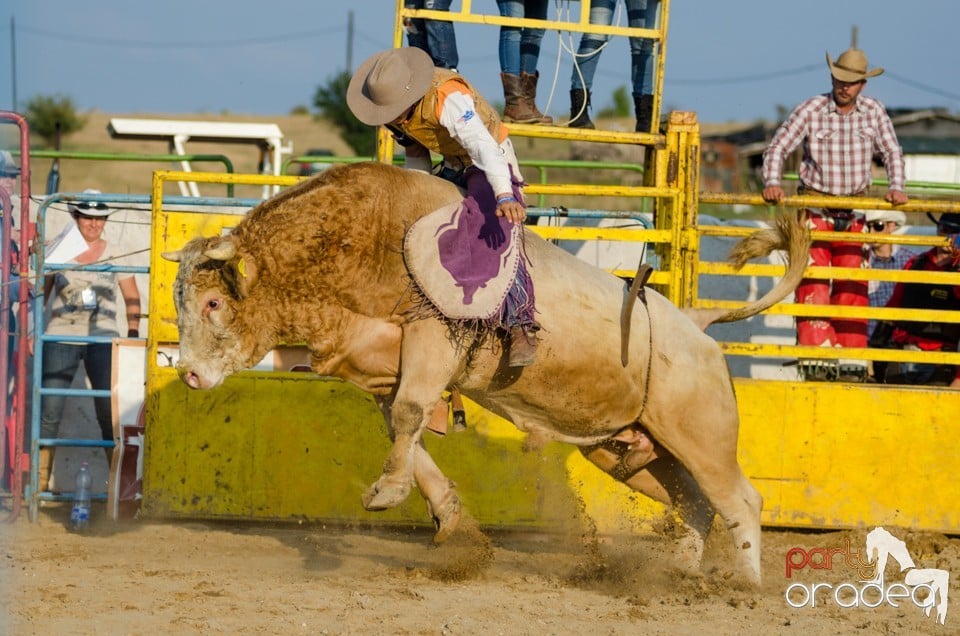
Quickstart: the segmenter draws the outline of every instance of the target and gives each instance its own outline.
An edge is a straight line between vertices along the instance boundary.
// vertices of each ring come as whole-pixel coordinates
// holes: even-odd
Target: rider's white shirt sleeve
[[[472,96],[456,91],[449,94],[444,102],[439,120],[455,140],[462,145],[473,162],[486,176],[496,194],[512,191],[512,181],[508,164],[499,145],[479,119]]]

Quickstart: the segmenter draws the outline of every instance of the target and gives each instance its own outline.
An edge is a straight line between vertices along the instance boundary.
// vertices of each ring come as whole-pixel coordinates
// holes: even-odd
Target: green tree
[[[602,118],[615,117],[619,118],[631,116],[632,108],[632,102],[631,97],[627,90],[626,86],[622,85],[613,92],[612,96],[613,104],[598,111],[597,116]]]
[[[359,121],[350,110],[346,101],[347,88],[351,78],[351,73],[344,71],[327,79],[326,84],[318,87],[313,99],[313,104],[318,110],[319,116],[327,119],[340,129],[344,141],[360,156],[373,156],[376,149],[376,129]]]
[[[78,114],[71,98],[58,94],[53,96],[37,96],[27,102],[25,114],[31,133],[40,137],[49,145],[54,145],[58,128],[61,136],[66,136],[82,129],[87,124],[87,117]]]

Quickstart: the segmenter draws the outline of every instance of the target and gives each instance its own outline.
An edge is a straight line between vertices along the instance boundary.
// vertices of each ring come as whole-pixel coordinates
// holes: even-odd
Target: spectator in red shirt
[[[858,49],[849,49],[840,55],[835,63],[827,53],[827,62],[832,78],[832,92],[815,96],[799,104],[776,132],[764,154],[763,174],[764,184],[763,197],[767,202],[778,203],[785,197],[781,182],[783,160],[802,144],[799,192],[830,196],[863,196],[871,185],[872,159],[876,153],[882,157],[889,181],[885,199],[895,205],[906,203],[908,198],[904,191],[904,164],[902,152],[886,109],[878,100],[862,94],[867,79],[881,74],[882,68],[869,69],[866,55]],[[867,347],[867,319],[815,318],[797,318],[798,344],[837,347]],[[820,305],[868,306],[868,287],[865,281],[836,281],[807,279],[796,290],[796,303]],[[859,243],[818,241],[811,247],[811,265],[860,268],[864,262],[863,248]],[[850,209],[830,207],[803,211],[811,230],[861,233],[865,226],[863,217]],[[825,379],[849,375],[853,379],[865,379],[867,366],[864,361],[842,361],[839,370],[832,360],[801,360],[800,368],[834,365],[832,371],[818,377],[818,373],[804,373],[805,377]]]
[[[945,323],[898,321],[892,325],[891,342],[899,347],[920,351],[957,351],[960,334],[960,323]],[[943,283],[897,283],[886,307],[892,307],[960,311],[960,286]],[[912,258],[904,269],[937,272],[960,272],[960,213],[944,213],[937,222],[937,234],[951,238],[949,246],[937,246]],[[947,384],[952,387],[960,387],[960,366],[911,363],[900,363],[901,381],[910,384]]]

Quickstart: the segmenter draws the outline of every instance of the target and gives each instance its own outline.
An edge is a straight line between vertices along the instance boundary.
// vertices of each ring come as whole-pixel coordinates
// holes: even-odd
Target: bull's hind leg
[[[714,510],[700,490],[693,478],[678,460],[661,447],[650,445],[649,452],[644,453],[628,449],[626,444],[612,440],[579,450],[589,460],[603,470],[632,489],[666,505],[674,507],[688,532],[680,540],[681,544],[677,554],[684,567],[691,570],[698,570],[702,559],[704,543],[713,521]]]
[[[732,536],[740,569],[752,584],[760,584],[760,514],[762,507],[762,498],[743,473],[736,457],[739,422],[736,404],[729,377],[725,376],[712,385],[716,390],[711,394],[703,394],[688,400],[676,397],[674,406],[683,410],[673,411],[668,408],[644,418],[651,434],[679,460],[696,482],[701,492],[720,515]]]
[[[393,445],[380,477],[363,496],[364,507],[369,510],[381,510],[399,505],[409,496],[418,454],[427,452],[420,446],[422,432],[430,418],[434,407],[452,378],[458,363],[456,352],[448,339],[446,326],[438,320],[419,320],[405,325],[401,351],[401,364],[400,381],[391,410]]]

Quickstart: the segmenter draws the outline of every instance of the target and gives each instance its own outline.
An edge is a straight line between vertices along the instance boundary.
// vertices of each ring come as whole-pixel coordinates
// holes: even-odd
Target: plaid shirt
[[[781,173],[784,159],[802,142],[802,160],[799,174],[801,183],[814,191],[841,196],[859,194],[871,185],[872,160],[875,150],[882,156],[889,182],[889,189],[902,191],[904,186],[904,159],[892,123],[884,107],[878,100],[861,95],[857,99],[854,110],[846,115],[839,114],[832,96],[828,93],[813,97],[801,103],[778,129],[764,154],[763,179],[766,187],[781,185]]]
[[[908,261],[916,254],[912,251],[898,245],[894,245],[891,257],[883,258],[876,256],[874,252],[870,250],[869,269],[898,270],[904,269]],[[874,307],[885,307],[893,293],[896,283],[892,281],[878,281],[872,280],[868,282],[869,290],[869,306]],[[875,320],[869,320],[868,325],[868,336],[872,335],[877,323]]]

